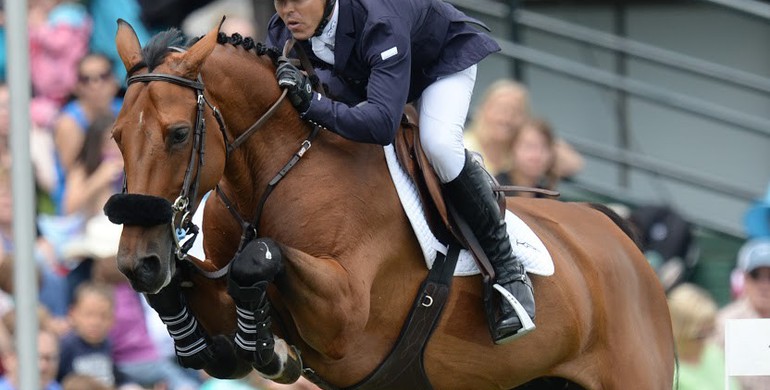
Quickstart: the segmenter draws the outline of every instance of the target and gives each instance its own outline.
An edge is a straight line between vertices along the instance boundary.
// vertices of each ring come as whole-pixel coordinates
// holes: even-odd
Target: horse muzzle
[[[117,258],[117,262],[120,272],[124,274],[131,284],[132,288],[138,292],[154,294],[169,283],[176,269],[176,260],[173,254],[173,243],[167,223],[150,227],[131,225],[124,226]]]
[[[170,282],[172,276],[175,271],[175,265],[173,261],[164,260],[155,254],[138,258],[133,261],[134,266],[130,267],[119,266],[120,271],[126,276],[134,290],[141,293],[153,294],[158,292]],[[123,264],[126,262],[119,257],[118,264]]]

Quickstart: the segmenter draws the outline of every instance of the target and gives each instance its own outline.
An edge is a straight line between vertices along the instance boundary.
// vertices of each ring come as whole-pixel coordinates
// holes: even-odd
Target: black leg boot
[[[250,241],[236,254],[232,260],[228,276],[228,292],[235,302],[238,328],[235,336],[236,352],[244,359],[252,362],[253,367],[266,376],[278,375],[282,367],[282,363],[275,353],[275,341],[271,328],[270,306],[267,295],[267,287],[283,269],[282,257],[280,249],[270,238],[259,238]]]
[[[532,286],[520,260],[513,255],[504,219],[500,216],[499,209],[487,175],[467,151],[465,164],[459,176],[450,182],[445,184],[446,196],[474,232],[496,273],[495,288],[503,295],[499,318],[492,327],[494,343],[500,344],[510,341],[534,329],[535,305]],[[518,315],[511,301],[518,301],[523,308]],[[519,315],[531,317],[521,319]],[[509,292],[513,297],[506,297]]]

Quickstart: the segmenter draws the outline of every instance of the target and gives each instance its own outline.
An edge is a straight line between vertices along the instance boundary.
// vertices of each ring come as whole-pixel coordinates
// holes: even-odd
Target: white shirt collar
[[[338,22],[338,16],[339,2],[336,2],[329,21],[319,36],[310,37],[311,44],[314,52],[318,58],[332,65],[334,64],[334,54],[336,30]]]
[[[335,39],[337,26],[338,22],[338,16],[339,2],[336,2],[329,21],[318,38],[329,44],[333,47]]]

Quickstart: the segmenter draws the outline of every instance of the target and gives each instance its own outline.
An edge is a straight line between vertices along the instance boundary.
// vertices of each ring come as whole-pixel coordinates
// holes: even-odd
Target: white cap
[[[770,238],[759,238],[747,241],[740,249],[738,255],[738,267],[745,272],[750,272],[760,267],[770,267]]]

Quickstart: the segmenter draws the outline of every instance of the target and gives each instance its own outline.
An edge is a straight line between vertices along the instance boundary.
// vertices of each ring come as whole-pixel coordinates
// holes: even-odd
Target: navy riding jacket
[[[481,22],[467,16],[442,0],[338,0],[339,9],[334,52],[334,66],[327,64],[314,55],[309,40],[296,43],[303,46],[331,99],[316,93],[308,110],[301,115],[353,141],[386,145],[393,141],[405,104],[419,98],[425,88],[439,78],[461,71],[477,63],[490,54],[500,50],[499,45],[490,37],[477,29],[474,25],[483,26]],[[275,14],[269,23],[267,40],[269,45],[282,48],[291,35],[284,22]]]

